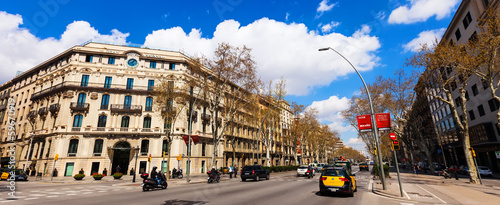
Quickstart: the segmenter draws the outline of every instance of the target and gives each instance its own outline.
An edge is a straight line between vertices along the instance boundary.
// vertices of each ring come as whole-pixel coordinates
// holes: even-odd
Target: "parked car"
[[[468,167],[464,165],[461,165],[459,168],[458,172],[456,173],[464,175],[468,175],[469,173]]]
[[[354,179],[355,174],[352,174],[349,170],[344,167],[332,167],[324,170],[321,175],[319,182],[320,195],[324,195],[328,193],[346,193],[352,197],[357,190],[356,180]]]
[[[363,171],[364,170],[369,171],[369,168],[367,163],[360,163],[359,166],[359,171]]]
[[[323,167],[327,164],[323,163],[318,163],[317,166],[317,170],[315,171],[322,171]]]
[[[260,165],[248,165],[242,168],[240,176],[242,181],[246,181],[246,179],[255,179],[253,180],[258,181],[262,178],[266,178],[264,179],[268,180],[270,179],[270,175],[269,171],[264,168]]]
[[[14,172],[14,177],[15,181],[27,181],[28,179],[28,175],[23,171],[25,170],[19,169],[15,169]],[[12,172],[8,169],[4,169],[2,172],[1,177],[2,180],[6,180],[10,177],[11,173]]]
[[[310,176],[315,176],[315,171],[313,167],[311,166],[306,165],[302,165],[298,167],[297,172],[297,177],[304,176],[309,176],[307,175],[308,171],[310,171],[308,172],[313,174]]]
[[[478,166],[479,171],[480,175],[485,176],[493,176],[492,173],[492,172],[488,167],[484,166]]]

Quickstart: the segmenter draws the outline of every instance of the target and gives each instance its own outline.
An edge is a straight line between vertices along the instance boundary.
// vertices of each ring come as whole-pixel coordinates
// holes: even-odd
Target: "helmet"
[[[158,168],[155,166],[154,165],[153,170],[156,170]]]

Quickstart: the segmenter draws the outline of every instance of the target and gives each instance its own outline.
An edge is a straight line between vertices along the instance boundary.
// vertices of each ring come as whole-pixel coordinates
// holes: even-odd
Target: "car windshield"
[[[329,170],[325,170],[322,175],[325,176],[343,176],[345,175],[345,171],[344,170],[340,170],[328,169]]]
[[[300,166],[299,169],[307,169],[309,167],[307,166]]]

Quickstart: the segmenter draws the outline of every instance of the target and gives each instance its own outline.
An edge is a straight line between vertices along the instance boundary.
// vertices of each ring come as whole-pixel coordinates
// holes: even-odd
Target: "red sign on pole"
[[[362,132],[371,131],[372,128],[371,117],[370,115],[360,115],[362,116],[357,116],[358,126],[359,130]]]
[[[194,144],[197,145],[195,144],[199,143],[199,136],[197,135],[191,135],[191,138]],[[183,135],[183,140],[184,140],[186,145],[188,145],[189,137],[189,135]]]
[[[391,128],[391,124],[390,113],[378,113],[376,114],[375,115],[377,124],[377,128],[380,130],[390,130]]]
[[[389,138],[390,136],[390,139],[394,141],[395,139],[396,141],[396,137],[395,133],[390,133]]]

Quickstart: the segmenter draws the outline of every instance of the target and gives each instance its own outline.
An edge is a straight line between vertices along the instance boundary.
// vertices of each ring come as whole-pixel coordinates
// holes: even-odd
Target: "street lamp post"
[[[134,173],[132,182],[135,182],[136,180],[137,167],[138,155],[139,150],[139,146],[138,144],[136,148],[133,149],[136,151],[135,162]]]
[[[187,169],[186,171],[187,177],[186,179],[188,184],[190,181],[190,171],[191,165],[190,161],[191,151],[191,144],[192,126],[192,117],[194,109],[194,107],[198,97],[206,83],[208,79],[209,79],[215,76],[211,75],[210,75],[201,86],[199,91],[192,105],[191,106],[191,110],[189,118],[188,133],[188,151]],[[214,146],[216,146],[215,144]]]
[[[339,55],[351,65],[351,66],[356,72],[362,81],[368,96],[371,111],[371,115],[372,125],[374,133],[376,145],[377,150],[381,150],[380,148],[378,134],[376,121],[374,113],[373,105],[369,90],[364,80],[361,75],[358,71],[353,65],[350,61],[337,51],[330,47],[326,47],[328,48],[320,48],[319,51],[322,51],[331,50],[335,52]],[[380,153],[378,153],[377,156],[378,158],[382,184],[383,186],[383,190],[386,190],[385,177],[385,175],[382,162],[382,158]]]

